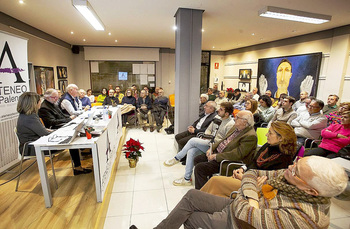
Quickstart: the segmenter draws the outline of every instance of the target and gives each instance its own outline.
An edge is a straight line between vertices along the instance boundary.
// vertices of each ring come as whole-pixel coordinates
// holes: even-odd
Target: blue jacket
[[[143,102],[143,98],[139,97],[137,101],[136,107],[139,108],[140,108],[142,104],[146,104],[147,105],[147,109],[150,110],[152,109],[152,103],[150,97],[147,96],[145,99],[145,102]]]

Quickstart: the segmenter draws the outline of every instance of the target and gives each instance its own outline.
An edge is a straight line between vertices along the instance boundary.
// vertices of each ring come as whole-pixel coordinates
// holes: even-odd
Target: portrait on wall
[[[36,91],[39,95],[43,95],[45,91],[49,88],[55,88],[54,79],[54,71],[53,67],[46,67],[38,66],[34,66],[35,83]]]
[[[250,90],[250,83],[246,82],[239,82],[238,85],[238,90],[239,88],[241,92],[249,92]]]
[[[67,67],[59,66],[57,66],[57,75],[58,79],[67,79]]]
[[[59,80],[58,83],[59,91],[60,89],[62,93],[65,93],[66,92],[66,88],[68,84],[68,81],[66,80]]]
[[[240,69],[239,72],[239,79],[245,79],[250,80],[251,78],[251,69]]]
[[[292,96],[298,100],[299,98],[300,92],[305,91],[311,96],[316,96],[322,56],[321,52],[317,53],[279,57],[260,59],[258,61],[258,72],[257,87],[261,95],[265,94],[265,90],[271,90],[273,98],[279,98],[280,94],[284,93],[288,95]]]

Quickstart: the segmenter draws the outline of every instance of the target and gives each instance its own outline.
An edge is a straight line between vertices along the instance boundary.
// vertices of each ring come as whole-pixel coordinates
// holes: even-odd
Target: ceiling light
[[[215,47],[216,46],[211,47],[214,49]]]
[[[19,0],[20,5],[21,4],[24,4],[24,1],[23,0]]]
[[[254,33],[250,34],[253,36],[256,34]]]
[[[71,34],[74,34],[73,30],[72,32],[71,30]]]
[[[294,10],[275,7],[271,6],[268,6],[263,8],[263,9],[259,11],[259,16],[287,20],[302,22],[316,24],[321,24],[330,21],[332,17],[328,15],[317,14],[308,12]]]
[[[83,39],[84,43],[86,40],[87,39]]]
[[[109,32],[108,35],[111,36],[111,32]]]
[[[92,7],[87,0],[72,0],[72,3],[73,5],[85,18],[96,30],[104,30],[104,26],[102,22],[98,16],[95,12]]]

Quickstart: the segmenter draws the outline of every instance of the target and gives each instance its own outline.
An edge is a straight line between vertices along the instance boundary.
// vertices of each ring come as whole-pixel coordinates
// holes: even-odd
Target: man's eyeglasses
[[[304,184],[309,186],[307,183],[296,174],[296,167],[297,163],[296,161],[293,165],[291,172],[292,176],[296,178]]]
[[[321,108],[318,106],[314,106],[309,104],[307,105],[308,107],[313,109],[314,108]]]
[[[237,115],[236,114],[235,119],[239,120],[238,119],[246,120],[247,122],[247,119],[240,117]]]

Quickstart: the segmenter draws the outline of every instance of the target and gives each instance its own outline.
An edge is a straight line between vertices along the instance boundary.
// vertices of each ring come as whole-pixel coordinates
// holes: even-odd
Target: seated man
[[[153,121],[153,117],[151,113],[152,105],[151,98],[147,96],[147,94],[145,90],[141,90],[140,95],[140,96],[138,99],[136,104],[137,114],[139,124],[145,132],[147,129],[147,127],[145,125],[144,120],[148,120],[150,128],[150,131],[153,132],[154,130]]]
[[[204,132],[211,122],[215,116],[216,114],[216,103],[213,101],[208,101],[204,107],[205,113],[204,115],[199,117],[199,119],[195,121],[192,125],[188,127],[187,131],[185,131],[176,135],[175,136],[176,142],[177,140],[179,150],[181,150],[191,138],[195,137],[199,132]]]
[[[223,160],[235,161],[240,162],[242,161],[246,164],[250,164],[254,156],[257,144],[257,137],[256,133],[254,129],[254,121],[253,114],[249,111],[241,111],[236,114],[235,119],[235,124],[233,127],[222,140],[215,143],[212,148],[213,152],[209,149],[206,153],[198,156],[194,159],[195,171],[195,189],[201,189],[204,184],[208,181],[208,177],[214,174],[219,172],[220,162]]]
[[[114,90],[112,89],[111,88],[108,92],[108,97],[107,95],[103,102],[103,106],[110,105],[110,106],[112,105],[117,106],[115,105],[119,104],[119,100],[118,98],[114,96]]]
[[[59,106],[65,114],[72,115],[79,115],[83,113],[82,106],[82,104],[78,97],[79,93],[78,92],[78,87],[74,84],[69,84],[66,88],[66,93],[62,95],[61,99],[60,99],[58,104]],[[88,109],[90,108],[86,108],[84,109]]]
[[[282,121],[288,123],[286,124],[291,124],[292,121],[297,117],[297,113],[294,111],[292,107],[295,102],[295,98],[291,96],[287,96],[284,100],[282,104],[282,107],[278,109],[271,120],[270,119],[269,125],[269,127],[271,123],[275,121]]]
[[[91,106],[91,103],[89,98],[86,95],[86,94],[85,90],[81,89],[79,91],[79,98],[82,104],[82,108],[84,108],[88,106],[88,110]]]
[[[169,102],[168,98],[164,96],[164,92],[163,89],[158,89],[157,96],[154,100],[152,111],[153,116],[156,122],[157,130],[157,132],[160,132],[161,129],[163,124],[164,118],[166,114],[168,106],[168,102]]]
[[[234,96],[230,102],[233,104],[240,103],[244,98],[240,92],[240,88],[239,90],[238,88],[234,90]]]
[[[39,117],[41,118],[46,128],[55,129],[57,129],[61,127],[76,117],[75,115],[71,115],[71,116],[68,115],[63,113],[61,109],[60,110],[57,104],[56,104],[59,99],[57,90],[50,88],[44,94],[44,99],[38,112]]]
[[[241,188],[235,200],[223,197],[216,196],[197,190],[190,190],[164,220],[155,228],[160,229],[168,229],[179,228],[183,223],[186,228],[271,228],[328,228],[330,221],[329,211],[331,202],[330,198],[340,194],[345,190],[348,181],[348,177],[343,168],[330,159],[315,156],[301,158],[296,164],[288,166],[288,169],[272,171],[249,170],[243,177]]]
[[[217,96],[213,94],[213,89],[212,88],[208,88],[207,94],[208,96],[208,100],[211,101],[215,101],[216,97]]]
[[[254,87],[252,91],[253,95],[253,99],[257,101],[259,101],[259,97],[260,97],[258,93],[258,88],[255,87],[255,89]]]
[[[204,105],[207,103],[208,99],[208,95],[206,94],[201,94],[200,99],[199,112],[199,116],[201,116],[205,113],[204,109]]]
[[[300,94],[300,99],[294,103],[293,108],[296,112],[297,110],[300,106],[305,106],[305,99],[308,98],[308,92],[304,91],[303,90]]]
[[[164,166],[170,166],[174,165],[187,155],[185,175],[179,179],[173,181],[173,185],[177,186],[188,185],[192,185],[191,178],[193,170],[193,161],[196,156],[203,154],[209,149],[210,145],[210,139],[200,138],[194,137],[189,140],[185,146],[175,157],[168,160],[164,162]],[[229,116],[232,114],[233,110],[231,103],[227,102],[223,102],[218,111],[218,115],[221,119],[221,123],[219,126],[212,121],[208,128],[206,130],[204,134],[207,135],[215,135],[214,143],[221,141],[225,137],[229,130],[233,127],[234,123],[233,119]]]
[[[304,99],[304,105],[300,106],[296,111],[296,112],[298,116],[305,112],[308,113],[308,107],[312,100],[317,99],[313,96],[311,96]]]
[[[328,105],[324,106],[323,110],[323,114],[326,115],[332,112],[337,110],[337,103],[339,99],[340,98],[336,95],[329,95],[327,100],[327,104]]]
[[[225,91],[221,91],[220,90],[219,95],[215,100],[216,106],[217,104],[217,109],[221,108],[220,107],[220,104],[224,102],[228,102],[227,98],[225,96]]]
[[[297,136],[297,141],[303,144],[304,144],[306,138],[314,139],[318,139],[320,137],[322,129],[326,128],[327,126],[327,118],[320,112],[322,109],[324,105],[323,101],[316,99],[311,101],[310,105],[308,105],[308,113],[304,112],[291,122],[291,124],[294,128],[294,130]]]
[[[121,90],[119,86],[116,86],[115,88],[115,92],[114,97],[118,98],[119,102],[118,102],[120,105],[124,96],[124,94],[120,92]]]

